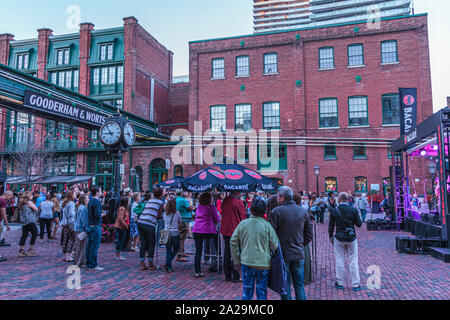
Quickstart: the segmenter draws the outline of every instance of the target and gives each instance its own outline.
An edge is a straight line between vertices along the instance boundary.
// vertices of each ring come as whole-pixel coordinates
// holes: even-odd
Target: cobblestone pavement
[[[35,247],[38,257],[17,258],[20,230],[17,229],[4,234],[7,241],[12,243],[12,247],[0,247],[0,253],[9,260],[0,264],[0,299],[55,299],[60,300],[83,299],[141,299],[148,300],[169,299],[206,300],[241,299],[242,284],[225,282],[223,274],[209,273],[207,264],[203,266],[206,277],[201,279],[193,278],[193,256],[189,257],[187,263],[174,263],[174,273],[168,274],[162,270],[154,271],[139,271],[138,253],[126,253],[127,262],[115,262],[113,244],[102,244],[99,253],[99,264],[106,269],[102,272],[89,272],[81,270],[81,290],[69,290],[66,285],[68,276],[65,272],[69,264],[62,262],[62,252],[58,241],[47,242],[38,239]],[[327,234],[327,225],[318,225],[317,232],[318,271],[315,282],[306,287],[307,299],[350,300],[364,299],[369,300],[389,300],[406,299],[433,300],[450,299],[450,269],[449,265],[428,255],[416,255],[400,254],[395,251],[395,237],[403,232],[370,232],[365,230],[365,226],[357,232],[359,240],[359,263],[363,290],[355,293],[350,290],[348,280],[345,290],[334,289],[334,256]],[[381,289],[371,290],[367,288],[367,282],[370,275],[366,269],[373,265],[379,266],[381,273]],[[163,262],[165,255],[165,249],[159,248],[159,262]],[[191,253],[193,250],[193,240],[188,240],[187,247]],[[269,292],[268,299],[280,299],[277,294]]]

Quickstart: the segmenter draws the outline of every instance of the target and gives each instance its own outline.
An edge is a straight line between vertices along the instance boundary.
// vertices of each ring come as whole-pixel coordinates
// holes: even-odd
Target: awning
[[[29,182],[25,176],[11,176],[7,178],[6,183],[9,184],[22,184],[33,183],[37,183],[35,182],[43,177],[41,176],[31,176]]]
[[[84,183],[88,183],[91,179],[95,177],[95,175],[82,175],[78,176],[56,176],[48,177],[34,183],[41,184],[71,184]]]

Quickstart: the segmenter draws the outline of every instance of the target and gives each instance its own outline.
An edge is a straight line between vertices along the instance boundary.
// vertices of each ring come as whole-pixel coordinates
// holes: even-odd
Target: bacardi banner
[[[48,96],[31,90],[27,90],[24,101],[24,106],[48,114],[70,120],[74,120],[99,127],[105,123],[107,116],[99,112],[94,111],[87,108],[71,104],[60,99]]]
[[[408,135],[412,133],[415,129],[417,124],[417,88],[399,88],[400,108],[400,118],[401,135]]]

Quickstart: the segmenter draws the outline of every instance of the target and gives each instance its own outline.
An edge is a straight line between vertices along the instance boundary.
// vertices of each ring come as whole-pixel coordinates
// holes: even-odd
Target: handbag
[[[80,232],[77,237],[78,237],[79,240],[82,241],[86,239],[88,235],[87,232]]]
[[[176,214],[174,213],[173,212],[169,226],[170,227],[166,230],[162,230],[160,234],[160,239],[159,244],[162,245],[167,245],[169,241],[170,229],[172,225],[173,217]]]
[[[272,253],[271,262],[271,267],[269,275],[268,286],[270,289],[279,294],[282,295],[286,294],[288,286],[287,277],[287,270],[280,244],[277,250]]]

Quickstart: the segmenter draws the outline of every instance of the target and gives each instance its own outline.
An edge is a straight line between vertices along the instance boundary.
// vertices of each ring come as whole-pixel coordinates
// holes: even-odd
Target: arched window
[[[355,192],[360,193],[368,192],[367,191],[367,178],[365,177],[356,177],[355,180]]]
[[[178,177],[182,178],[183,176],[183,167],[180,165],[176,165],[174,168],[174,177]]]
[[[149,184],[151,191],[153,190],[153,186],[166,181],[168,180],[168,171],[166,168],[166,164],[164,160],[162,159],[156,159],[151,162],[151,163],[149,167]]]
[[[327,177],[325,180],[325,190],[327,193],[330,192],[337,192],[337,178],[335,177]]]

